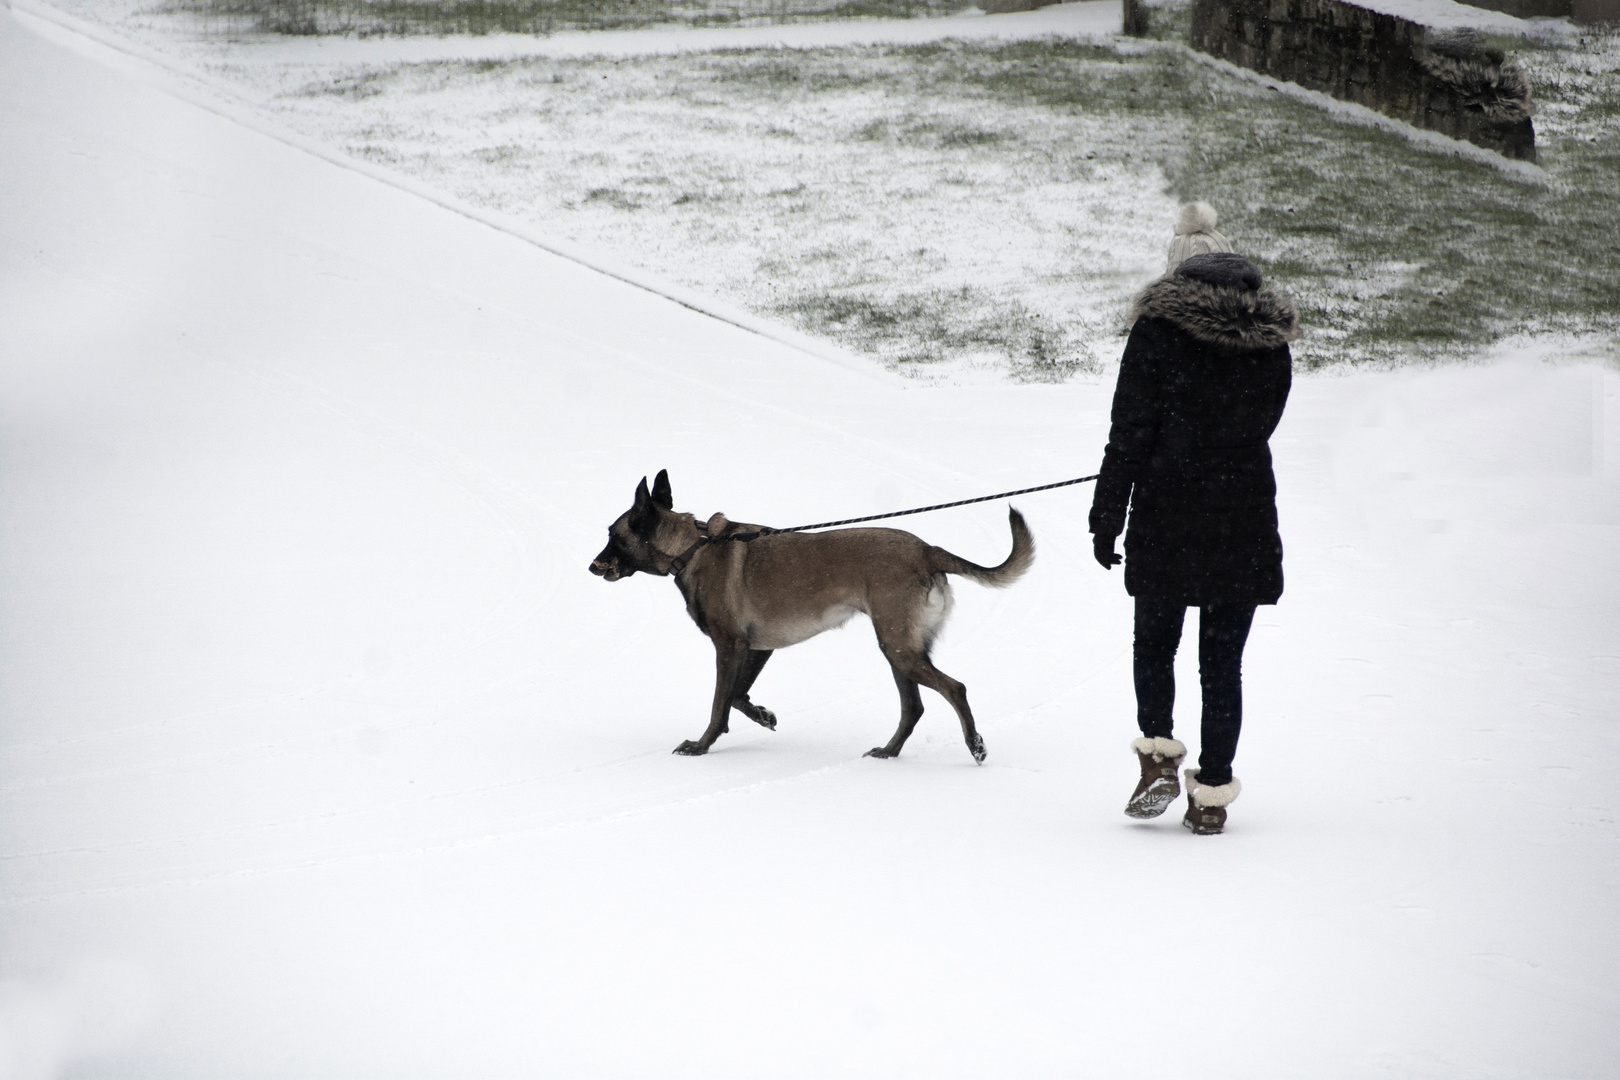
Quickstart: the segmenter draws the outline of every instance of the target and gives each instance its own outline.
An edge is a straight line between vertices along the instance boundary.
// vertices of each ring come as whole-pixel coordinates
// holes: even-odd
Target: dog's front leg
[[[705,754],[717,739],[728,730],[727,720],[740,677],[745,668],[749,650],[747,642],[711,633],[716,649],[716,684],[709,725],[700,739],[683,741],[673,753],[692,756]]]
[[[771,650],[750,649],[740,672],[733,700],[733,707],[763,727],[775,731],[777,719],[773,711],[750,701],[749,692],[760,671],[772,654]]]

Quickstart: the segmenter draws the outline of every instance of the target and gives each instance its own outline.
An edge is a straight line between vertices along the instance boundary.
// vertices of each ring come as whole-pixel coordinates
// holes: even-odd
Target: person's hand
[[[1094,543],[1094,553],[1096,560],[1103,568],[1111,570],[1115,566],[1123,562],[1122,557],[1115,552],[1115,545],[1116,537],[1096,534],[1093,539]]]

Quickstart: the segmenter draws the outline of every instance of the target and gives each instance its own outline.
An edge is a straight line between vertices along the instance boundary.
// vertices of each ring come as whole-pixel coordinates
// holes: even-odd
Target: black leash
[[[810,524],[787,528],[762,527],[757,531],[727,535],[711,538],[715,540],[736,540],[745,542],[759,537],[783,533],[793,533],[880,520],[884,520],[1012,497],[1019,495],[1075,485],[1097,479],[1099,473],[1088,476],[990,495],[921,507],[902,511]]]
[[[1000,493],[900,511],[783,528],[762,527],[756,530],[712,536],[703,531],[703,524],[699,524],[700,538],[686,551],[671,561],[671,574],[678,576],[698,549],[708,543],[726,541],[749,542],[763,536],[799,532],[901,517],[995,500],[1075,485],[1097,479],[1100,474],[1093,474],[1088,476]]]

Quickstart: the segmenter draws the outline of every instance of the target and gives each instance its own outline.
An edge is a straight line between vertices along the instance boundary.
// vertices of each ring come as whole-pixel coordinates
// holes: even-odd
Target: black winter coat
[[[1123,531],[1129,503],[1129,528],[1124,544],[1126,589],[1133,596],[1200,606],[1215,602],[1274,604],[1283,591],[1282,558],[1269,439],[1280,420],[1291,385],[1291,358],[1287,342],[1299,336],[1293,306],[1267,288],[1250,289],[1171,275],[1150,284],[1132,305],[1133,327],[1124,352],[1112,406],[1111,427],[1090,516],[1091,532],[1111,538]]]

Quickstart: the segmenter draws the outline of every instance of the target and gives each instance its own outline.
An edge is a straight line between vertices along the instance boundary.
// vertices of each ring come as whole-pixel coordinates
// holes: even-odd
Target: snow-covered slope
[[[609,586],[584,571],[640,476],[669,467],[679,507],[780,524],[885,510],[1091,472],[1100,454],[1110,386],[924,388],[803,354],[579,267],[413,196],[256,134],[38,38],[4,17],[0,40],[0,1068],[20,1077],[418,1076],[1607,1076],[1620,1067],[1620,857],[1613,790],[1620,697],[1620,379],[1546,341],[1474,368],[1301,379],[1276,443],[1290,586],[1250,644],[1243,797],[1223,838],[1190,838],[1171,816],[1143,827],[1118,813],[1132,784],[1128,598],[1087,556],[1083,490],[1020,499],[1041,549],[1030,578],[1003,594],[963,586],[937,661],[969,686],[991,756],[975,768],[937,698],[900,761],[862,760],[898,718],[892,683],[863,625],[776,657],[754,694],[782,717],[776,734],[740,724],[706,759],[667,753],[702,727],[713,661],[667,582],[638,577]],[[994,505],[913,519],[919,534],[982,562],[1005,553],[1006,519]],[[1196,738],[1196,673],[1184,667],[1180,734]]]

